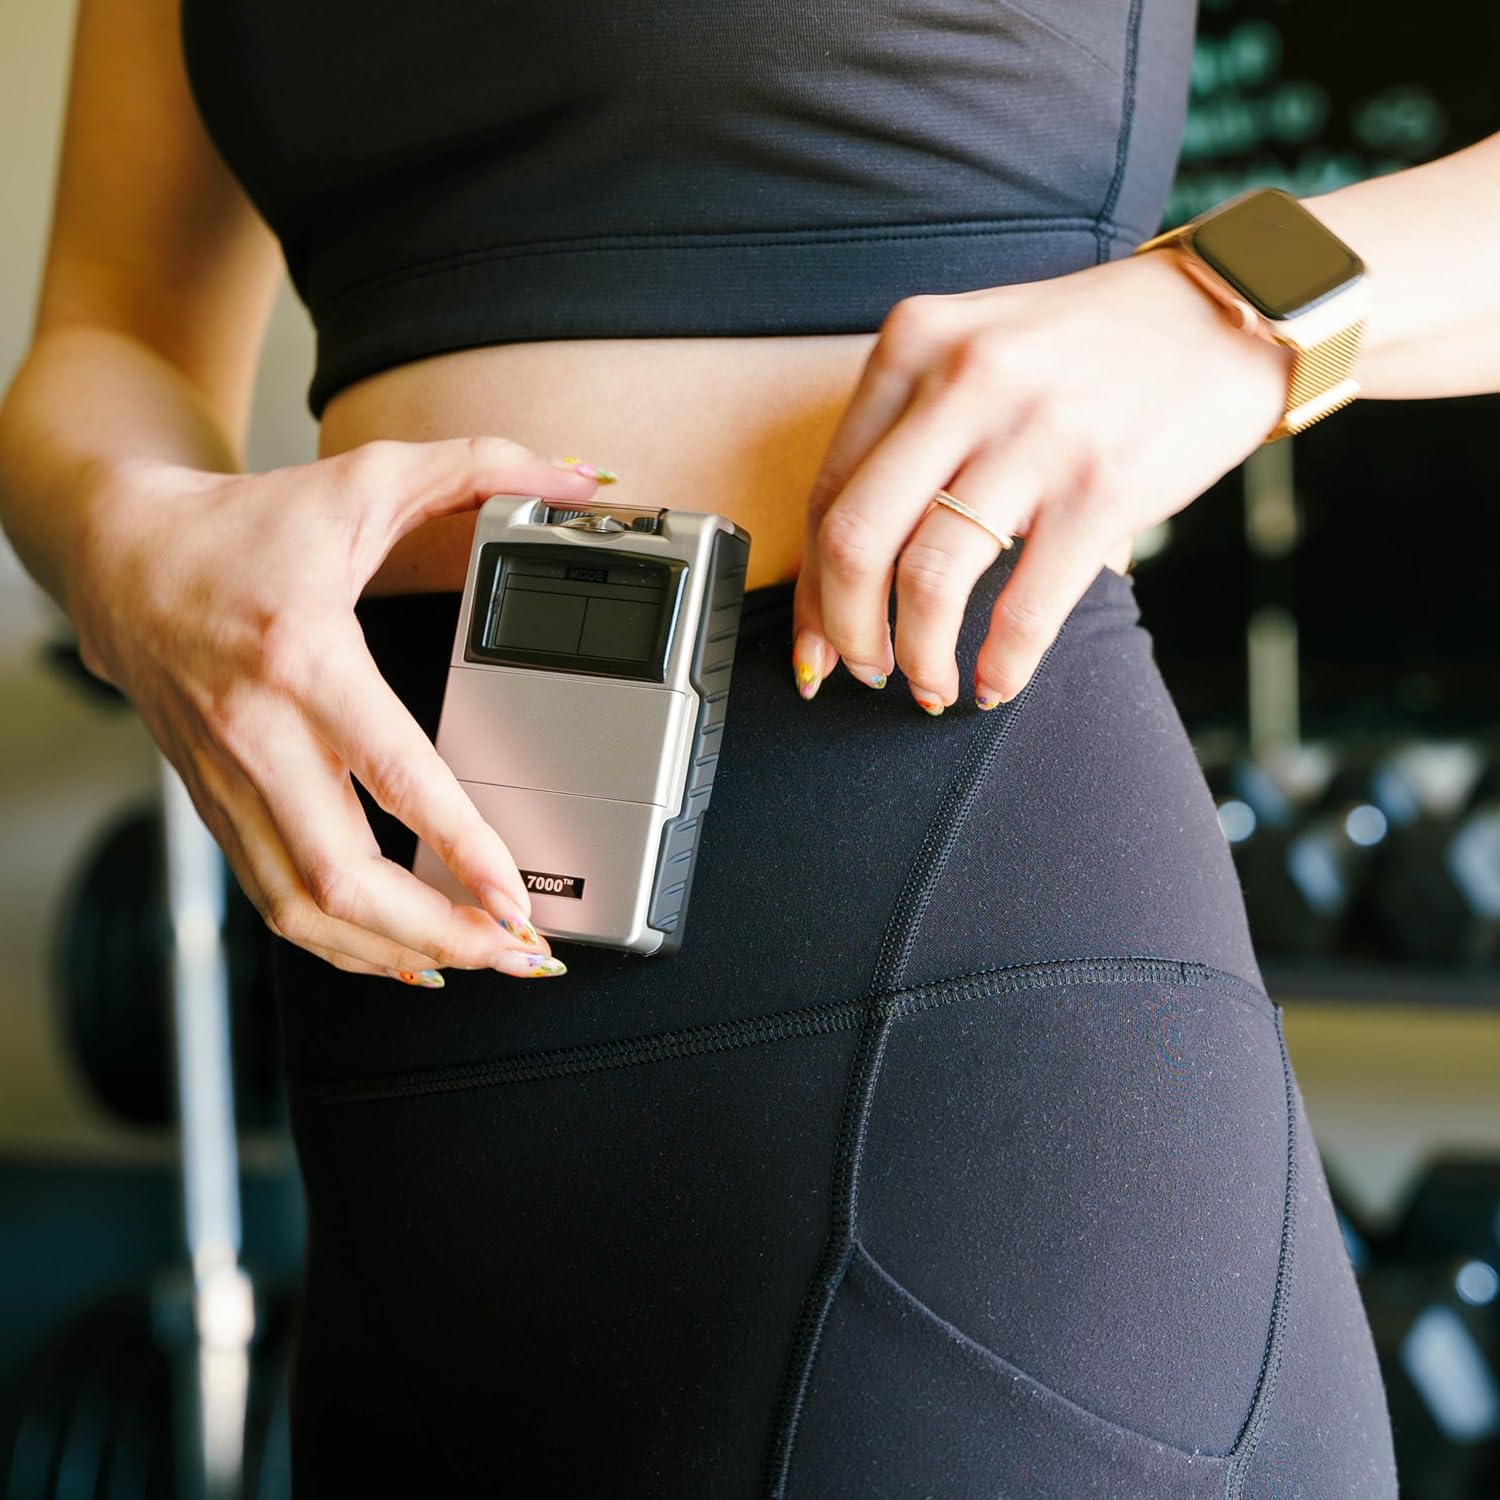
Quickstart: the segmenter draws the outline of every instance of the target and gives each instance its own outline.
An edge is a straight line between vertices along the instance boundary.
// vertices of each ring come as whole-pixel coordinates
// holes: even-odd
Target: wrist
[[[1361,204],[1360,195],[1349,196],[1352,189],[1364,186],[1357,183],[1330,192],[1298,199],[1299,204],[1328,229],[1352,247],[1367,264],[1367,272],[1362,279],[1367,315],[1360,348],[1360,363],[1384,349],[1390,340],[1389,319],[1383,315],[1378,299],[1383,287],[1383,280],[1368,268],[1374,231]],[[1355,376],[1361,373],[1356,365]]]
[[[1240,408],[1264,419],[1264,431],[1269,431],[1285,409],[1295,355],[1288,347],[1250,333],[1238,325],[1231,312],[1184,270],[1178,252],[1168,244],[1113,263],[1134,272],[1137,295],[1150,298],[1150,313],[1157,326],[1172,329],[1185,343],[1180,355],[1209,380],[1233,382],[1223,393]]]
[[[104,624],[112,612],[107,605],[115,592],[110,580],[128,575],[132,541],[147,542],[154,521],[168,497],[199,485],[209,476],[181,465],[148,458],[91,456],[80,463],[71,484],[68,533],[61,557],[59,601],[73,623],[86,664],[97,675],[106,675],[101,668]]]

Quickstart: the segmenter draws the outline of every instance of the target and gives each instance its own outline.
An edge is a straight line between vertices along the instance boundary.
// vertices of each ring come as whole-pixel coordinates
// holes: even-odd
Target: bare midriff
[[[752,535],[747,589],[795,578],[802,554],[807,500],[814,477],[877,337],[873,334],[800,336],[577,340],[500,345],[439,355],[382,372],[341,391],[325,409],[319,449],[325,457],[377,438],[425,441],[480,434],[505,436],[549,457],[577,457],[621,476],[597,496],[623,505],[713,511],[732,519]],[[472,513],[427,524],[401,540],[372,579],[368,593],[456,591],[463,586],[473,527]],[[1130,560],[1127,546],[1108,564],[1122,572]]]

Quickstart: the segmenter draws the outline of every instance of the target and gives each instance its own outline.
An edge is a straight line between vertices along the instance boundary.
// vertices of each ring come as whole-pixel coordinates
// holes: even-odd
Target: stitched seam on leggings
[[[860,1000],[774,1012],[765,1016],[498,1058],[487,1061],[403,1072],[327,1079],[288,1074],[287,1086],[300,1097],[326,1104],[382,1101],[582,1075],[851,1030],[865,1023],[872,1005],[887,1003],[895,1016],[919,1013],[952,1004],[1002,997],[1036,989],[1138,980],[1156,981],[1187,986],[1212,985],[1224,996],[1271,1020],[1275,1008],[1266,993],[1240,976],[1194,960],[1129,955],[1045,960],[955,975],[904,991],[870,995]]]
[[[855,1257],[866,1266],[876,1283],[866,1294],[885,1298],[904,1311],[912,1313],[943,1332],[946,1348],[995,1378],[1057,1404],[1095,1424],[1147,1448],[1168,1452],[1200,1465],[1207,1460],[1226,1462],[1227,1455],[1201,1449],[1188,1449],[1123,1424],[1084,1405],[1013,1364],[951,1322],[929,1306],[889,1270],[856,1235]]]
[[[771,1500],[781,1500],[789,1473],[791,1457],[816,1353],[831,1305],[854,1250],[853,1223],[857,1193],[857,1165],[862,1149],[870,1099],[891,1024],[888,1006],[874,1005],[851,1064],[849,1086],[842,1112],[831,1182],[832,1211],[829,1237],[795,1323],[787,1367],[773,1413],[765,1489]]]
[[[1242,1500],[1248,1476],[1248,1467],[1263,1432],[1280,1369],[1285,1336],[1286,1308],[1294,1266],[1298,1178],[1297,1165],[1298,1135],[1295,1086],[1284,1036],[1282,1008],[1277,1006],[1275,1016],[1276,1032],[1281,1053],[1285,1086],[1287,1113],[1287,1183],[1284,1210],[1283,1231],[1267,1348],[1249,1414],[1231,1452],[1231,1460],[1225,1479],[1224,1500]]]
[[[826,1322],[854,1252],[860,1173],[870,1111],[896,1007],[877,996],[870,1004],[865,1031],[851,1065],[835,1156],[830,1234],[795,1327],[790,1356],[771,1435],[766,1489],[770,1500],[783,1500],[802,1413]],[[1066,620],[1027,682],[998,724],[986,719],[971,740],[930,821],[882,938],[874,974],[877,990],[899,986],[934,884],[946,863],[958,833],[1013,724],[1024,708],[1068,626]]]
[[[922,840],[880,941],[880,952],[874,964],[874,989],[879,993],[898,990],[936,883],[945,866],[967,816],[1016,720],[1031,695],[1031,689],[1068,627],[1066,620],[1025,687],[997,725],[988,714],[971,740],[922,835]]]
[[[898,899],[897,910],[884,935],[875,973],[875,984],[878,991],[899,989],[914,945],[937,883],[981,787],[988,781],[1001,748],[1022,707],[1030,698],[1031,683],[1041,674],[1067,626],[1066,620],[1052,646],[1045,652],[1030,681],[992,735],[976,734],[965,754],[960,770],[945,790],[942,806],[930,821],[912,871]],[[894,949],[893,938],[898,929],[901,933],[899,952]],[[934,838],[934,829],[942,831]]]

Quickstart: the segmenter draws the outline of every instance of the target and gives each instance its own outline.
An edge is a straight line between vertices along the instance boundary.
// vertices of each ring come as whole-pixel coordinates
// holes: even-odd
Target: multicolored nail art
[[[942,714],[945,706],[940,702],[918,698],[914,698],[918,705],[931,716],[937,716]]]
[[[527,978],[550,977],[567,973],[566,965],[560,960],[551,955],[527,954],[521,956],[524,960],[528,970],[517,977]]]
[[[615,472],[592,465],[579,458],[569,456],[562,459],[563,463],[571,466],[583,476],[592,478],[601,484],[610,484],[616,482],[619,477]]]
[[[863,679],[870,687],[877,689],[884,688],[888,679],[886,673],[878,673]]]
[[[821,678],[815,668],[810,663],[802,662],[795,665],[794,671],[800,694],[805,699],[811,699],[817,691]]]
[[[441,973],[433,968],[421,971],[395,971],[395,977],[409,985],[431,988],[445,988],[445,980]]]
[[[517,916],[502,916],[497,919],[504,930],[523,941],[539,945],[541,941],[540,935],[528,919]]]
[[[976,704],[982,710],[988,711],[998,706],[1001,701],[998,696],[981,694],[976,696]]]

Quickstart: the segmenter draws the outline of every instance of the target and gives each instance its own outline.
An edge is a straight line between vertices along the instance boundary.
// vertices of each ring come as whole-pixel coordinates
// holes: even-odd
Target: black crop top
[[[184,53],[193,92],[211,137],[276,235],[317,332],[317,364],[308,399],[315,416],[343,385],[407,360],[468,346],[559,338],[871,332],[901,297],[1045,278],[1122,255],[1158,228],[1185,124],[1195,0],[555,0],[182,0]]]

